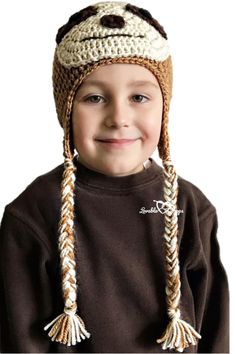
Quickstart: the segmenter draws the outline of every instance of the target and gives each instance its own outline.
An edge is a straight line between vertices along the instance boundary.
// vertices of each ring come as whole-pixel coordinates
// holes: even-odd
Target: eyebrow
[[[158,89],[159,89],[159,87],[158,85],[153,83],[149,81],[143,80],[133,80],[129,82],[127,86],[129,87],[134,86],[145,86],[150,85]],[[83,82],[81,86],[87,86],[91,85],[96,86],[102,86],[104,87],[109,86],[109,82],[97,80],[88,80],[84,82]]]

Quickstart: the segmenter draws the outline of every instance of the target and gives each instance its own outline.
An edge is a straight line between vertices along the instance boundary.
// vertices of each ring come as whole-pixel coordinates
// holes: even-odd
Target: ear
[[[72,153],[74,153],[75,146],[74,143],[73,125],[72,113],[71,112],[70,123],[70,130],[69,135],[70,143],[69,141],[70,148]],[[72,111],[73,112],[73,108]]]

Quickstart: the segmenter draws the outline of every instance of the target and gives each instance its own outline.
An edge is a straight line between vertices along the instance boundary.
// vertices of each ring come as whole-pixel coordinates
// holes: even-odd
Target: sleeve
[[[214,211],[206,217],[199,219],[199,227],[200,243],[199,252],[200,256],[195,258],[198,260],[195,265],[188,273],[190,286],[194,297],[196,317],[197,326],[202,338],[198,341],[198,353],[229,353],[229,299],[228,278],[220,257],[220,250],[217,237],[218,223],[218,216],[214,207]]]
[[[0,352],[50,352],[50,343],[52,343],[45,334],[43,329],[45,322],[52,312],[50,295],[51,287],[47,270],[48,260],[48,251],[43,243],[28,224],[23,221],[17,216],[6,211],[5,209],[1,223],[0,230]]]

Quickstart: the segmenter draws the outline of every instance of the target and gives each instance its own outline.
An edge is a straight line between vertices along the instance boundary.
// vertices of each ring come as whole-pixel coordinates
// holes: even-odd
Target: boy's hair
[[[140,65],[151,71],[158,80],[163,95],[163,111],[161,132],[158,147],[159,154],[163,164],[164,188],[164,200],[173,206],[164,214],[165,220],[165,227],[164,238],[166,261],[166,298],[168,314],[170,321],[161,339],[157,339],[157,343],[162,343],[162,349],[174,349],[181,352],[191,344],[197,345],[197,338],[202,338],[192,326],[181,319],[180,304],[181,288],[178,253],[178,229],[177,204],[178,188],[177,175],[171,160],[168,130],[168,117],[170,102],[172,94],[172,63],[166,33],[163,27],[152,16],[149,11],[124,2],[108,2],[99,2],[87,7],[72,15],[66,24],[59,29],[56,38],[57,45],[55,51],[53,67],[53,85],[56,108],[59,121],[64,130],[64,170],[61,188],[61,217],[59,225],[59,248],[61,260],[62,287],[65,306],[63,313],[46,326],[45,330],[52,326],[49,335],[54,340],[67,345],[74,345],[82,339],[89,338],[90,334],[85,328],[83,320],[76,314],[77,308],[77,295],[76,268],[74,244],[74,193],[75,167],[73,162],[74,154],[74,145],[72,137],[72,107],[75,94],[79,86],[88,75],[98,67],[115,63],[128,63]]]

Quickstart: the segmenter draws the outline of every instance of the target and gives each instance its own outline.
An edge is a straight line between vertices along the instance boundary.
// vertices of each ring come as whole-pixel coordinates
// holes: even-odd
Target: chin
[[[143,169],[143,166],[139,166],[139,167],[135,165],[131,165],[127,164],[120,166],[114,162],[112,167],[109,163],[109,166],[104,166],[104,171],[103,173],[110,176],[123,176],[128,175],[139,172],[140,171]]]

